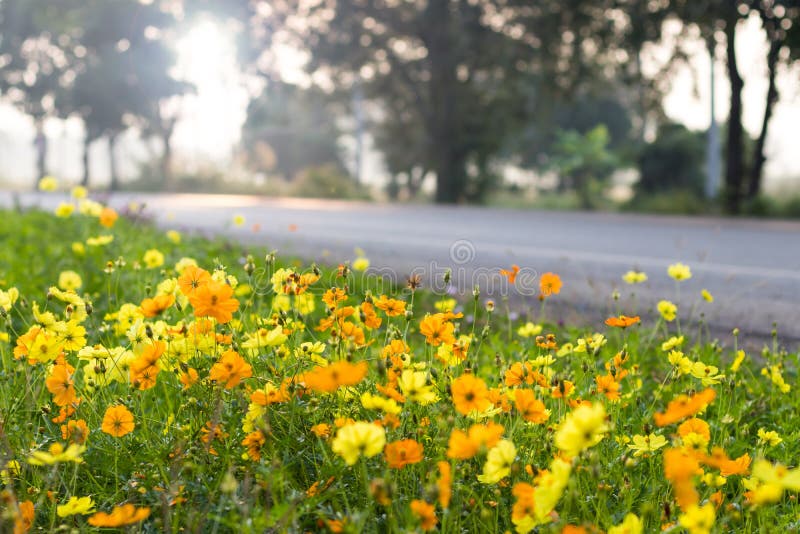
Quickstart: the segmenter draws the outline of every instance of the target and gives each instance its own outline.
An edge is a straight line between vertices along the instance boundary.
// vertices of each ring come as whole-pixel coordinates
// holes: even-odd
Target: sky
[[[201,19],[178,40],[177,75],[197,86],[196,94],[185,96],[180,103],[181,117],[172,141],[178,163],[193,170],[205,167],[229,168],[244,120],[248,94],[236,65],[234,44],[231,36],[211,19]],[[780,187],[782,179],[790,179],[787,183],[800,188],[800,160],[795,153],[800,120],[800,68],[790,72],[781,72],[778,81],[781,98],[775,109],[767,142],[768,161],[766,171],[767,187]],[[698,41],[687,45],[693,53],[689,64],[679,70],[664,101],[665,110],[668,116],[692,129],[706,130],[710,121],[709,86],[710,59],[702,42]],[[760,130],[767,87],[765,57],[767,44],[756,17],[742,24],[737,43],[737,54],[742,75],[745,81],[743,123],[753,136]],[[31,120],[6,104],[0,104],[0,181],[28,185],[36,171],[33,144],[34,130]],[[81,174],[80,159],[82,124],[76,118],[67,121],[51,120],[45,124],[50,143],[49,166],[53,174],[67,181],[77,181]],[[129,132],[119,144],[118,158],[123,174],[131,176],[138,172],[140,164],[158,153],[157,147],[140,142],[135,132]],[[724,61],[724,47],[720,46],[715,66],[717,120],[725,120],[729,97]],[[92,146],[92,176],[100,184],[108,181],[107,145],[101,139]],[[385,176],[378,153],[369,150],[365,157],[363,175],[368,182],[379,183]],[[301,55],[287,51],[281,59],[286,78],[296,78],[300,68]],[[657,67],[669,46],[651,48],[646,66]],[[667,28],[667,45],[677,29]]]

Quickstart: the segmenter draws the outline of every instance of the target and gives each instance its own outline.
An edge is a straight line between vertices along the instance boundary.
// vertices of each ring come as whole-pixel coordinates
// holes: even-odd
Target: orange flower
[[[118,218],[117,212],[113,209],[109,207],[104,207],[100,213],[99,218],[99,223],[103,226],[110,229]]]
[[[535,514],[534,498],[535,494],[535,488],[531,484],[520,482],[515,484],[512,489],[512,493],[516,500],[512,509],[512,520],[517,522],[523,520],[527,517],[533,517]]]
[[[423,460],[423,445],[412,439],[405,439],[387,444],[384,451],[384,455],[388,466],[394,469],[400,469],[408,465],[418,463]]]
[[[631,317],[623,315],[616,317],[611,317],[605,320],[605,324],[612,327],[616,327],[625,328],[632,325],[640,322],[640,316],[635,316]]]
[[[444,314],[436,313],[438,314],[428,315],[421,320],[420,325],[420,331],[426,338],[426,342],[433,346],[438,346],[444,343],[449,344],[454,343],[455,339],[453,334],[454,330],[454,325],[444,318]]]
[[[706,441],[710,441],[710,429],[708,424],[700,418],[691,418],[679,425],[678,429],[678,433],[682,438],[692,433],[702,436]]]
[[[207,284],[211,279],[211,275],[205,270],[194,265],[186,266],[178,279],[178,284],[181,292],[186,296],[191,297],[197,289]]]
[[[73,403],[76,399],[76,394],[73,379],[74,368],[61,359],[63,363],[54,365],[50,374],[45,382],[48,390],[53,396],[53,402],[59,406],[66,406]]]
[[[439,503],[443,509],[448,509],[452,494],[452,484],[451,467],[449,463],[445,461],[438,461],[437,465],[439,472],[439,477],[437,481],[438,497]]]
[[[434,506],[422,500],[415,499],[411,502],[410,507],[415,516],[421,521],[421,528],[425,531],[429,531],[434,529],[438,521],[435,515],[435,510]]]
[[[346,293],[343,289],[334,287],[327,290],[324,294],[322,298],[323,302],[330,308],[333,309],[337,307],[338,303],[344,301],[347,297]]]
[[[374,301],[375,306],[385,312],[388,317],[398,316],[404,314],[406,310],[406,303],[400,300],[387,298],[386,295],[382,295]]]
[[[89,524],[96,527],[102,527],[115,528],[134,524],[144,520],[150,515],[150,507],[137,508],[131,504],[123,504],[125,505],[114,507],[111,514],[99,512],[91,516],[88,520]]]
[[[164,295],[158,295],[153,298],[146,298],[141,302],[140,307],[142,312],[145,317],[150,318],[158,316],[171,306],[175,301],[175,296],[171,294]]]
[[[459,460],[464,460],[472,458],[478,453],[479,448],[479,444],[469,438],[468,434],[462,431],[463,430],[454,429],[451,433],[448,444],[447,457]]]
[[[566,380],[560,380],[557,386],[552,387],[551,392],[551,398],[567,398],[574,392],[575,388],[574,384],[570,381]]]
[[[368,370],[368,365],[364,361],[353,364],[345,360],[341,360],[326,366],[318,366],[299,377],[300,382],[304,382],[307,387],[315,391],[322,392],[331,392],[335,391],[342,386],[354,386],[363,380]]]
[[[218,362],[213,365],[210,371],[209,378],[212,380],[224,385],[225,389],[231,389],[238,385],[242,379],[248,378],[252,376],[252,367],[236,352],[232,350],[228,350],[222,354]]]
[[[747,452],[734,460],[730,459],[722,448],[716,446],[712,451],[711,455],[700,455],[700,461],[707,466],[720,469],[720,475],[725,476],[738,475],[747,474],[751,462],[751,458]]]
[[[380,327],[382,320],[375,312],[373,304],[365,302],[361,304],[362,320],[365,326],[370,329],[375,329]]]
[[[285,402],[289,400],[290,396],[288,389],[288,383],[284,382],[279,389],[268,383],[264,388],[254,391],[250,397],[251,402],[263,406],[267,406],[272,404]]]
[[[690,397],[682,395],[668,404],[666,412],[653,414],[657,426],[662,427],[679,421],[695,414],[705,409],[714,399],[716,395],[715,390],[709,388]]]
[[[519,389],[514,392],[515,403],[515,407],[522,417],[527,421],[535,423],[543,423],[547,421],[549,417],[549,412],[545,407],[544,403],[536,399],[533,391],[528,389]]]
[[[86,421],[81,419],[75,421],[71,420],[60,427],[63,440],[78,444],[83,444],[86,440],[89,434],[89,430]]]
[[[480,378],[476,377],[472,374],[464,374],[453,381],[451,387],[453,402],[457,411],[463,415],[467,415],[473,411],[482,412],[489,408],[490,403],[487,397],[488,392],[485,382]]]
[[[257,430],[248,434],[241,443],[248,449],[247,454],[250,459],[254,461],[259,461],[261,458],[261,452],[263,447],[266,442],[266,437],[261,430]]]
[[[190,302],[194,309],[194,315],[198,317],[212,317],[222,324],[228,323],[232,319],[232,315],[239,307],[239,301],[232,297],[234,290],[230,285],[210,280],[206,284],[200,285],[192,294],[188,295]]]
[[[595,379],[598,393],[605,395],[610,401],[615,402],[620,400],[620,392],[619,394],[620,385],[610,373],[603,376],[596,376]]]
[[[540,280],[540,289],[542,297],[548,297],[554,294],[559,294],[562,285],[562,281],[558,275],[551,272],[548,272],[543,274]]]
[[[187,389],[197,382],[199,378],[198,372],[193,368],[189,367],[185,372],[181,372],[179,379],[182,385],[183,385],[183,389]]]
[[[157,376],[160,371],[159,360],[166,349],[166,343],[162,341],[155,341],[151,344],[146,346],[141,355],[131,363],[129,368],[131,383],[140,390],[147,390],[155,385]]]
[[[33,524],[35,513],[33,501],[28,500],[18,504],[16,517],[14,519],[14,534],[23,534],[29,531]]]
[[[699,496],[695,488],[692,480],[694,476],[704,473],[699,463],[695,457],[687,452],[680,449],[665,449],[664,456],[664,467],[665,477],[672,483],[676,501],[681,508],[685,510],[692,505],[699,503]]]
[[[123,405],[117,405],[107,408],[103,419],[101,428],[103,432],[115,437],[121,437],[133,431],[135,427],[133,414]]]
[[[453,430],[449,438],[447,456],[454,459],[463,460],[469,459],[473,457],[480,451],[481,447],[488,449],[494,447],[501,438],[505,428],[499,424],[490,422],[485,425],[479,424],[472,425],[467,433],[457,429]]]
[[[506,276],[510,284],[514,284],[516,277],[520,270],[520,266],[513,264],[510,271],[503,269],[500,270],[500,274]]]
[[[320,438],[326,438],[330,436],[331,430],[330,425],[325,423],[322,423],[311,426],[311,432]]]

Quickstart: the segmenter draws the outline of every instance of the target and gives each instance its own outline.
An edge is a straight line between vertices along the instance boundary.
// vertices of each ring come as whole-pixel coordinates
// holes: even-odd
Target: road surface
[[[610,312],[648,313],[661,298],[678,302],[684,320],[703,314],[712,331],[730,345],[730,329],[738,327],[753,340],[765,340],[776,322],[782,341],[794,350],[800,337],[800,223],[795,222],[495,209],[491,208],[377,204],[320,200],[264,198],[253,196],[124,193],[103,198],[119,209],[134,201],[144,204],[159,226],[233,237],[244,242],[269,246],[282,253],[333,265],[355,258],[354,248],[363,248],[372,265],[371,269],[401,281],[410,271],[422,275],[424,285],[443,291],[441,279],[445,269],[451,267],[457,292],[470,296],[475,282],[482,286],[482,293],[499,301],[507,293],[515,308],[533,313],[539,306],[535,294],[540,273],[557,272],[565,283],[560,295],[551,299],[561,320],[577,320],[599,328]],[[690,265],[694,277],[681,283],[679,290],[666,273],[668,265],[679,261]],[[28,193],[20,195],[21,204],[52,208],[65,197]],[[621,281],[621,275],[631,269],[645,271],[649,281],[632,288]],[[510,287],[497,272],[516,263],[523,269],[514,287]],[[712,305],[701,300],[700,289],[706,289],[716,298]],[[246,223],[238,228],[232,222],[234,214],[244,216]],[[610,296],[615,289],[620,291],[621,299],[615,303]],[[2,203],[9,206],[12,196],[3,193]]]

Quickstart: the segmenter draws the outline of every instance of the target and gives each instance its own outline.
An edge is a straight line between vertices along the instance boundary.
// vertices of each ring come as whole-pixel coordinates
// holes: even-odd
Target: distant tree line
[[[264,92],[252,100],[242,136],[251,166],[290,180],[310,166],[346,173],[337,145],[343,116],[353,116],[354,93],[373,111],[366,126],[392,174],[389,195],[417,195],[425,178],[434,176],[436,203],[479,202],[498,185],[500,166],[507,163],[539,171],[556,170],[564,188],[574,189],[586,207],[606,177],[622,164],[641,168],[640,193],[676,188],[694,190],[702,183],[702,139],[667,122],[661,104],[675,66],[687,57],[679,45],[661,72],[647,76],[642,66],[646,47],[661,41],[666,21],[680,21],[685,35],[700,35],[712,52],[723,51],[731,97],[724,139],[724,208],[738,214],[762,189],[766,137],[778,95],[775,73],[800,60],[800,0],[419,0],[396,2],[385,0],[313,0],[297,2],[182,0],[0,0],[0,89],[3,98],[34,118],[37,128],[39,175],[43,174],[47,144],[41,129],[45,117],[80,117],[85,125],[84,182],[88,182],[89,143],[105,137],[112,161],[112,188],[118,186],[114,149],[118,136],[130,127],[162,141],[162,158],[158,168],[167,186],[171,178],[171,139],[177,119],[170,101],[194,90],[191,85],[174,79],[175,52],[170,40],[181,23],[202,12],[237,22],[239,62],[248,74],[266,81]],[[761,130],[751,143],[742,126],[742,82],[734,46],[740,21],[757,15],[769,42],[766,61],[769,86]],[[304,89],[281,81],[276,44],[291,46],[309,55],[306,70],[315,86]],[[658,130],[656,145],[644,142],[647,130]]]

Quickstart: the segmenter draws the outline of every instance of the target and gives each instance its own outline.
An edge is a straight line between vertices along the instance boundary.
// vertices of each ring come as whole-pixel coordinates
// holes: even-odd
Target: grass
[[[795,388],[798,355],[767,346],[760,355],[746,355],[703,338],[689,338],[689,326],[657,315],[597,333],[548,322],[548,306],[559,294],[543,297],[534,316],[518,320],[500,303],[487,304],[478,296],[455,302],[419,288],[384,288],[382,281],[360,272],[273,257],[266,249],[159,232],[134,211],[106,228],[110,212],[84,205],[89,213],[60,217],[37,211],[0,213],[0,309],[0,465],[3,469],[0,529],[96,531],[114,523],[135,532],[393,532],[438,529],[444,532],[583,532],[609,531],[624,522],[631,532],[761,532],[797,529],[799,403]],[[196,292],[187,297],[175,281],[188,278],[188,257],[217,280],[193,271],[201,286],[219,295],[215,304]],[[111,407],[132,413],[133,430],[106,422]],[[72,457],[44,455],[54,444],[75,446]],[[617,314],[635,314],[634,300],[616,301]],[[107,245],[89,246],[87,238],[114,235]],[[233,299],[239,304],[229,319],[219,310]],[[675,283],[684,291],[693,286],[690,279]],[[379,299],[381,291],[400,301]],[[161,310],[146,318],[141,310]]]

